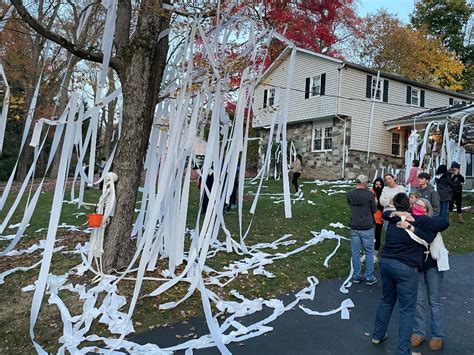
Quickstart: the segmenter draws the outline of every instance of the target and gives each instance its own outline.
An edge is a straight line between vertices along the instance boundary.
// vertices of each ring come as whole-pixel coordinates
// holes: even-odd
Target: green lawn
[[[271,242],[286,234],[291,234],[296,244],[267,251],[271,254],[293,250],[312,238],[311,231],[319,231],[324,228],[334,230],[338,235],[349,236],[349,229],[330,228],[329,223],[340,222],[347,225],[349,214],[344,193],[329,195],[323,192],[333,185],[321,186],[306,182],[302,187],[306,199],[292,204],[293,219],[285,219],[283,203],[274,204],[275,200],[269,194],[282,193],[281,181],[268,180],[264,182],[263,194],[260,198],[252,228],[246,241],[248,245],[263,242]],[[329,262],[329,268],[323,267],[323,262],[336,246],[337,240],[326,240],[321,243],[310,247],[301,253],[276,261],[264,268],[277,276],[273,278],[250,274],[241,275],[223,289],[213,288],[219,295],[229,299],[229,290],[236,289],[248,298],[259,297],[268,298],[306,287],[308,276],[316,276],[320,281],[347,276],[350,268],[350,244],[343,240],[340,250]],[[26,272],[18,272],[6,278],[4,284],[0,286],[0,335],[0,353],[26,353],[34,351],[28,335],[29,311],[32,293],[20,291],[22,287],[32,284],[36,278],[39,268]],[[184,320],[188,317],[201,314],[200,296],[196,294],[176,309],[165,311],[158,310],[159,303],[176,300],[186,292],[187,284],[181,284],[159,297],[140,299],[134,315],[135,329],[139,331]],[[59,315],[55,307],[47,305],[46,296],[37,326],[38,339],[50,352],[57,348],[57,339],[63,333]],[[474,251],[474,243],[470,231],[474,226],[474,215],[467,211],[464,224],[453,222],[450,228],[443,234],[446,246],[452,254]],[[25,237],[16,249],[23,249],[46,237],[46,231],[35,233],[38,229],[47,227],[53,193],[43,193]],[[0,264],[0,273],[16,266],[29,266],[40,259],[40,252],[31,255],[3,258]],[[79,258],[70,254],[55,253],[51,272],[58,274],[65,272],[80,262]],[[61,222],[80,226],[86,222],[85,216],[76,217],[77,213],[90,212],[65,203],[61,217]],[[75,244],[87,240],[87,235],[62,229],[58,233],[59,243],[72,250]],[[220,253],[208,261],[208,265],[217,270],[233,261],[242,258],[234,254]],[[193,182],[189,212],[189,227],[193,227],[198,207],[198,191]],[[247,183],[244,210],[244,225],[246,229],[250,219],[249,209],[252,197],[249,191],[256,192],[258,186]],[[225,215],[225,220],[235,239],[238,240],[238,213],[232,212]],[[62,290],[61,295],[74,314],[80,311],[81,305],[72,293]],[[119,293],[130,296],[133,286],[133,282],[122,282]],[[99,195],[97,190],[87,190],[86,197],[87,202],[95,202]],[[156,288],[157,283],[145,282],[142,291],[146,293]],[[105,327],[99,324],[92,328],[98,334],[107,334]],[[473,205],[472,193],[465,196],[465,205]],[[84,283],[87,278],[70,277],[71,281]],[[21,215],[17,212],[10,224],[20,222]],[[4,218],[7,211],[6,207],[0,214],[0,219]],[[3,235],[13,234],[14,230],[7,229]],[[1,241],[2,250],[8,244]],[[308,204],[308,199],[317,205]]]

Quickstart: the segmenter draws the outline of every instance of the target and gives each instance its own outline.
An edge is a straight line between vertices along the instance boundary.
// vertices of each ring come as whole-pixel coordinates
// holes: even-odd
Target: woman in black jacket
[[[448,173],[447,166],[445,165],[440,165],[436,171],[436,179],[435,179],[437,191],[439,195],[440,199],[440,211],[439,215],[449,221],[449,205],[452,198],[452,183]]]

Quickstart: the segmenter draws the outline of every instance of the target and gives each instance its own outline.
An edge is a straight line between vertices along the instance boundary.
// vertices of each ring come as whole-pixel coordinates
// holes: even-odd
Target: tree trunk
[[[108,158],[111,152],[113,131],[114,129],[114,117],[116,106],[116,101],[114,100],[108,104],[108,111],[106,120],[104,138],[103,153],[103,157]],[[109,74],[108,78],[109,84],[109,94],[116,90],[114,75],[112,69],[109,69]]]
[[[158,102],[160,88],[168,50],[168,39],[167,35],[158,42],[158,36],[161,32],[169,27],[169,18],[162,18],[156,8],[156,1],[150,0],[144,0],[141,4],[139,19],[133,41],[130,45],[129,56],[123,62],[124,68],[118,73],[122,83],[123,103],[123,110],[122,133],[114,162],[114,171],[119,177],[116,187],[116,205],[115,214],[107,229],[104,247],[104,271],[109,272],[113,269],[120,270],[128,265],[136,249],[135,242],[130,239],[136,198],[143,168],[143,162],[146,152],[154,116],[155,107]]]

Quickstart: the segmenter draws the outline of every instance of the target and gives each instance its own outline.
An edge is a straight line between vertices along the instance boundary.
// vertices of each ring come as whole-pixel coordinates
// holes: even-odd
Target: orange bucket
[[[88,226],[91,228],[98,228],[102,226],[103,218],[103,214],[99,214],[95,213],[93,214],[88,214],[87,216],[88,222]]]

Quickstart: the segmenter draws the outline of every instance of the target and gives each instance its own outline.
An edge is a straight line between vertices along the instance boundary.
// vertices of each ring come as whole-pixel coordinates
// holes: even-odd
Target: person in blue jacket
[[[396,211],[385,211],[382,217],[389,222],[387,229],[384,246],[381,253],[379,261],[382,285],[382,294],[376,314],[372,343],[379,344],[387,338],[387,330],[393,309],[397,301],[399,302],[399,334],[398,355],[411,355],[411,337],[415,319],[415,314],[419,277],[419,271],[423,266],[425,247],[412,239],[405,229],[410,230],[429,244],[433,241],[437,232],[446,229],[450,223],[445,219],[440,217],[418,216],[411,216],[406,219],[406,213],[410,211],[409,197],[402,193],[394,195],[393,202]]]

